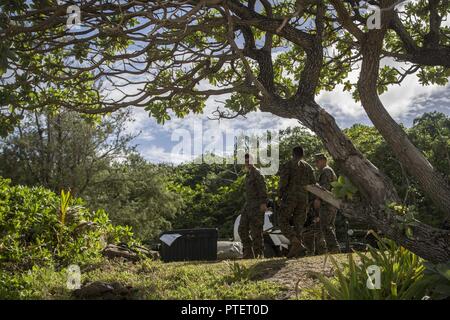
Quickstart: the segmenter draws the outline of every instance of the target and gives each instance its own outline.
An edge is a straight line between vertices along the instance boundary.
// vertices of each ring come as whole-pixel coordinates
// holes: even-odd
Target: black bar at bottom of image
[[[182,319],[278,319],[286,317],[291,319],[293,315],[300,318],[309,314],[328,314],[334,317],[340,315],[352,318],[392,318],[396,312],[403,317],[414,315],[431,310],[437,312],[436,308],[441,307],[447,309],[449,301],[318,301],[272,300],[268,301],[262,300],[237,301],[231,300],[201,300],[185,301],[181,300],[151,301],[108,301],[104,300],[52,301],[45,301],[30,300],[26,301],[0,301],[0,310],[6,314],[10,310],[14,316],[20,318],[21,315],[44,316],[48,319],[53,317],[59,320],[69,317],[101,317],[101,319],[118,319],[131,320],[130,317],[139,317],[139,319],[152,319],[157,317],[163,320]]]

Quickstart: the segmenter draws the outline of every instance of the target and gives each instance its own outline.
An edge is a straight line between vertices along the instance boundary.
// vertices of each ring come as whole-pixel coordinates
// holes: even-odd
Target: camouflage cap
[[[319,154],[315,154],[314,157],[316,161],[319,160],[327,160],[327,158],[324,153],[317,153]]]

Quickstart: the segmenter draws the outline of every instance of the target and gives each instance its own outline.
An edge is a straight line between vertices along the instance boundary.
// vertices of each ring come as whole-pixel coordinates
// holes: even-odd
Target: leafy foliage
[[[413,123],[413,127],[408,132],[412,140],[424,153],[432,164],[444,175],[450,180],[450,117],[442,113],[434,112],[426,113],[416,118]]]
[[[135,236],[143,240],[151,240],[158,236],[160,232],[171,228],[176,215],[180,213],[183,205],[187,200],[184,196],[176,191],[168,182],[171,176],[170,168],[147,163],[142,157],[136,154],[130,154],[124,162],[114,163],[97,172],[83,194],[89,207],[96,210],[104,208],[115,225],[127,225],[132,226]]]
[[[235,261],[226,261],[226,263],[231,273],[228,278],[228,282],[231,283],[239,281],[249,281],[252,277],[252,269],[247,267],[246,266]]]
[[[356,260],[354,254],[349,254],[347,262],[341,268],[331,256],[330,258],[334,265],[336,270],[336,275],[333,279],[328,279],[321,274],[317,274],[318,278],[323,285],[324,290],[324,294],[323,298],[335,300],[379,300],[408,299],[421,299],[426,294],[425,289],[426,288],[421,280],[425,268],[421,259],[406,249],[398,246],[392,240],[380,239],[378,243],[379,248],[377,249],[370,247],[367,253],[356,252]],[[370,266],[378,266],[381,271],[381,284],[380,289],[369,289],[367,285],[368,275],[367,271]]]
[[[85,208],[82,199],[73,199],[67,193],[62,199],[54,193],[42,187],[11,186],[9,180],[0,178],[0,262],[3,268],[25,270],[37,266],[54,266],[58,267],[74,263],[81,265],[98,259],[102,248],[106,243],[127,242],[133,242],[131,230],[129,227],[117,226],[112,225],[105,211],[101,210],[92,212]]]
[[[337,300],[380,300],[434,299],[448,299],[450,295],[450,267],[449,263],[434,264],[424,261],[406,249],[396,245],[393,241],[385,239],[378,239],[379,249],[369,247],[368,253],[362,253],[348,254],[348,262],[341,267],[332,256],[330,258],[336,270],[336,276],[330,279],[321,274],[316,274],[322,286],[320,295],[320,289],[316,287],[310,292],[318,298]],[[368,278],[368,266],[379,266],[381,270],[381,284],[380,289],[369,289],[366,282]]]
[[[22,119],[11,134],[0,142],[0,175],[11,179],[14,184],[35,185],[41,185],[59,193],[61,189],[71,190],[72,194],[80,196],[89,185],[96,172],[101,170],[108,166],[110,162],[126,155],[132,148],[129,144],[134,136],[125,132],[125,127],[131,120],[129,111],[122,111],[109,116],[95,117],[83,116],[75,112],[63,109],[48,109],[44,111],[25,112]]]
[[[339,178],[335,181],[331,183],[332,187],[332,191],[337,198],[344,199],[352,200],[354,196],[354,194],[358,191],[356,187],[353,185],[349,179],[343,176],[339,176]]]
[[[397,214],[395,217],[397,221],[397,225],[400,231],[404,233],[409,239],[414,240],[413,232],[411,226],[417,221],[415,217],[416,211],[414,206],[406,206],[394,203],[388,204],[388,208],[393,210]]]
[[[173,221],[173,228],[216,227],[220,226],[219,231],[219,237],[231,237],[234,221],[243,206],[245,200],[243,190],[243,176],[240,167],[235,167],[231,165],[226,166],[215,164],[210,164],[204,163],[199,165],[193,164],[187,164],[181,165],[173,170],[172,182],[169,187],[173,191],[181,195],[183,199],[183,205],[180,212]]]

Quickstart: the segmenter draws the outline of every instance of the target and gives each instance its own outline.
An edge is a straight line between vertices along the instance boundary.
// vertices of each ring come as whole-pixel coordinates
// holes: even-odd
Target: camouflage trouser
[[[291,242],[294,237],[301,241],[302,241],[303,226],[304,226],[307,217],[308,197],[307,195],[299,195],[295,200],[289,199],[285,200],[287,201],[282,201],[280,208],[279,221],[279,226],[281,231]],[[293,221],[294,228],[291,227],[290,222],[291,217]]]
[[[260,211],[259,204],[250,206],[246,205],[241,213],[241,217],[238,232],[242,243],[243,249],[244,258],[263,256],[263,235],[264,213]]]
[[[326,244],[321,231],[320,228],[319,224],[313,224],[312,226],[305,228],[305,230],[303,234],[303,239],[304,245],[306,248],[309,254],[314,255],[314,254],[318,255],[326,253]]]
[[[340,251],[339,245],[336,237],[335,228],[335,221],[336,217],[337,209],[329,205],[322,205],[320,209],[320,225],[323,237],[326,243],[327,248],[328,252],[335,253]]]

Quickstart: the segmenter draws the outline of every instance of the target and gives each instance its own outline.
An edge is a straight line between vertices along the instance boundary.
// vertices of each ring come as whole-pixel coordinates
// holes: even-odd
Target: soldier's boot
[[[303,243],[309,254],[313,255],[315,251],[315,241],[314,236],[315,236],[313,231],[308,231],[303,234]]]
[[[336,237],[334,228],[333,227],[329,227],[325,229],[324,237],[324,241],[325,241],[328,253],[332,254],[339,253],[340,253],[340,247]]]
[[[328,243],[327,242],[327,246],[328,248],[329,246],[328,253],[333,254],[341,253],[341,251],[339,245],[332,242],[331,241],[332,245],[330,247]]]
[[[312,255],[314,255],[314,251],[312,252],[308,251],[308,249],[302,244],[304,243],[301,243],[301,247],[300,252],[297,256],[298,257],[302,257]]]
[[[292,258],[302,256],[306,254],[306,249],[303,245],[301,241],[296,237],[295,237],[291,239],[291,244],[289,252],[287,256],[287,258]]]
[[[318,255],[322,255],[327,253],[327,245],[325,240],[322,236],[320,232],[317,232],[316,237],[316,254]]]
[[[264,253],[263,249],[255,249],[254,251],[255,258],[262,259],[264,258]]]

